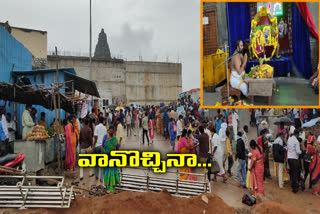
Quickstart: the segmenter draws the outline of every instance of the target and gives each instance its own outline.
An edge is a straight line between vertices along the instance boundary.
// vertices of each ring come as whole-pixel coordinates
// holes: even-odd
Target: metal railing
[[[210,183],[207,178],[207,173],[206,169],[204,174],[179,172],[178,168],[173,171],[167,171],[166,178],[162,175],[152,175],[152,169],[148,168],[142,168],[138,167],[129,169],[135,171],[135,173],[125,173],[121,167],[120,170],[120,184],[115,189],[119,191],[124,191],[143,192],[148,191],[159,192],[165,189],[170,193],[175,196],[184,197],[194,196],[199,195],[203,193],[211,192],[211,187]],[[185,174],[192,176],[197,177],[196,181],[192,180],[188,180],[180,179],[180,175],[182,175]],[[174,178],[169,178],[167,174],[175,174]],[[139,175],[138,170],[142,170]]]
[[[0,185],[0,207],[9,208],[69,208],[72,200],[75,198],[72,185],[71,188],[63,187],[64,181],[64,176],[17,176],[1,175],[0,179],[16,179],[19,181],[14,185]],[[35,185],[36,182],[41,180],[50,181],[54,183],[53,185]]]

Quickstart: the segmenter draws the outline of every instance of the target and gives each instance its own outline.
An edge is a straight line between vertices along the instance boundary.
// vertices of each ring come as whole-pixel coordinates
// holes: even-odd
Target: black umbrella
[[[293,123],[293,122],[290,118],[286,117],[282,117],[279,119],[273,124],[278,125],[280,125],[282,123],[286,126],[292,125]]]
[[[163,113],[167,111],[168,107],[165,106],[160,108],[160,113]]]

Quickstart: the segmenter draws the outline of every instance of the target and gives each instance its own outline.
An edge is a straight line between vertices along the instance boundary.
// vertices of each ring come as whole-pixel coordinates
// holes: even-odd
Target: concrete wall
[[[168,103],[176,100],[178,94],[181,93],[182,89],[181,68],[181,64],[171,63],[147,62],[140,62],[135,61],[133,62],[126,62],[126,69],[127,73],[126,78],[126,92],[128,103],[133,104],[155,104],[159,105],[160,102],[164,102]]]
[[[12,27],[12,31],[11,33],[13,37],[14,37],[21,43],[32,53],[33,57],[33,67],[38,68],[42,68],[46,67],[47,49],[47,32],[43,31],[37,31],[18,28]]]
[[[138,104],[142,105],[147,104],[152,104],[159,105],[160,102],[164,102],[168,103],[176,100],[177,96],[182,90],[182,85],[181,72],[182,68],[181,64],[171,63],[149,62],[132,61],[126,62],[120,60],[114,61],[106,61],[93,59],[92,64],[92,80],[96,82],[97,86],[102,98],[109,99],[109,102],[115,104],[119,103],[134,104]],[[89,80],[89,59],[86,57],[59,56],[59,67],[73,67],[78,75]],[[55,56],[48,56],[48,67],[53,69],[56,65]]]
[[[101,98],[107,98],[109,101],[109,103],[124,102],[126,101],[125,94],[125,79],[126,67],[124,61],[120,60],[112,62],[110,61],[92,59],[92,80],[96,83],[98,90],[102,92]],[[89,62],[89,57],[59,56],[59,67],[70,67],[74,68],[77,74],[81,77],[86,79],[90,79]],[[56,60],[55,56],[48,55],[48,68],[55,68],[56,64]]]
[[[314,73],[316,71],[318,64],[318,53],[319,41],[316,39],[310,34],[310,39],[311,57],[313,69]],[[313,17],[314,23],[318,32],[319,32],[319,3],[317,2],[307,2],[307,4]]]

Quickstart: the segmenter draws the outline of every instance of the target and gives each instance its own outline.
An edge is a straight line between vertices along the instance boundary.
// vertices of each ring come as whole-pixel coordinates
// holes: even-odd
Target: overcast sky
[[[121,55],[123,59],[132,60],[138,60],[140,53],[143,60],[150,61],[164,61],[175,62],[179,60],[182,64],[182,80],[183,90],[186,90],[200,87],[200,0],[194,0],[92,0],[92,14],[93,30],[92,34],[93,54],[98,39],[98,35],[102,27],[105,30],[112,55],[117,57]],[[2,2],[0,10],[0,22],[4,22],[8,20],[10,25],[20,27],[42,30],[48,32],[48,50],[54,50],[55,45],[60,50],[87,53],[89,53],[89,0],[7,0]]]

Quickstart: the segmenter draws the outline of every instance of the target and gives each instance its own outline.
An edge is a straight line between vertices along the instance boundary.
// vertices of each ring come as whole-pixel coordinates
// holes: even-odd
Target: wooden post
[[[17,119],[17,104],[18,103],[14,102],[14,110],[13,114],[14,112],[13,117],[13,119],[16,123]],[[16,90],[15,83],[13,80],[14,90],[14,100],[16,95]],[[11,74],[11,78],[13,76],[13,72],[15,65],[15,64],[12,65]]]
[[[56,93],[54,93],[54,103],[55,113],[55,117],[57,120],[59,125],[58,128],[58,134],[57,143],[58,149],[57,153],[58,165],[58,169],[60,173],[61,171],[61,165],[62,167],[61,160],[61,149],[60,132],[61,118],[60,97],[60,92],[59,75],[58,62],[57,47],[55,47],[56,59],[56,66],[57,84],[57,91],[55,90],[57,92],[58,100],[58,119],[57,116],[57,112],[56,97]]]

